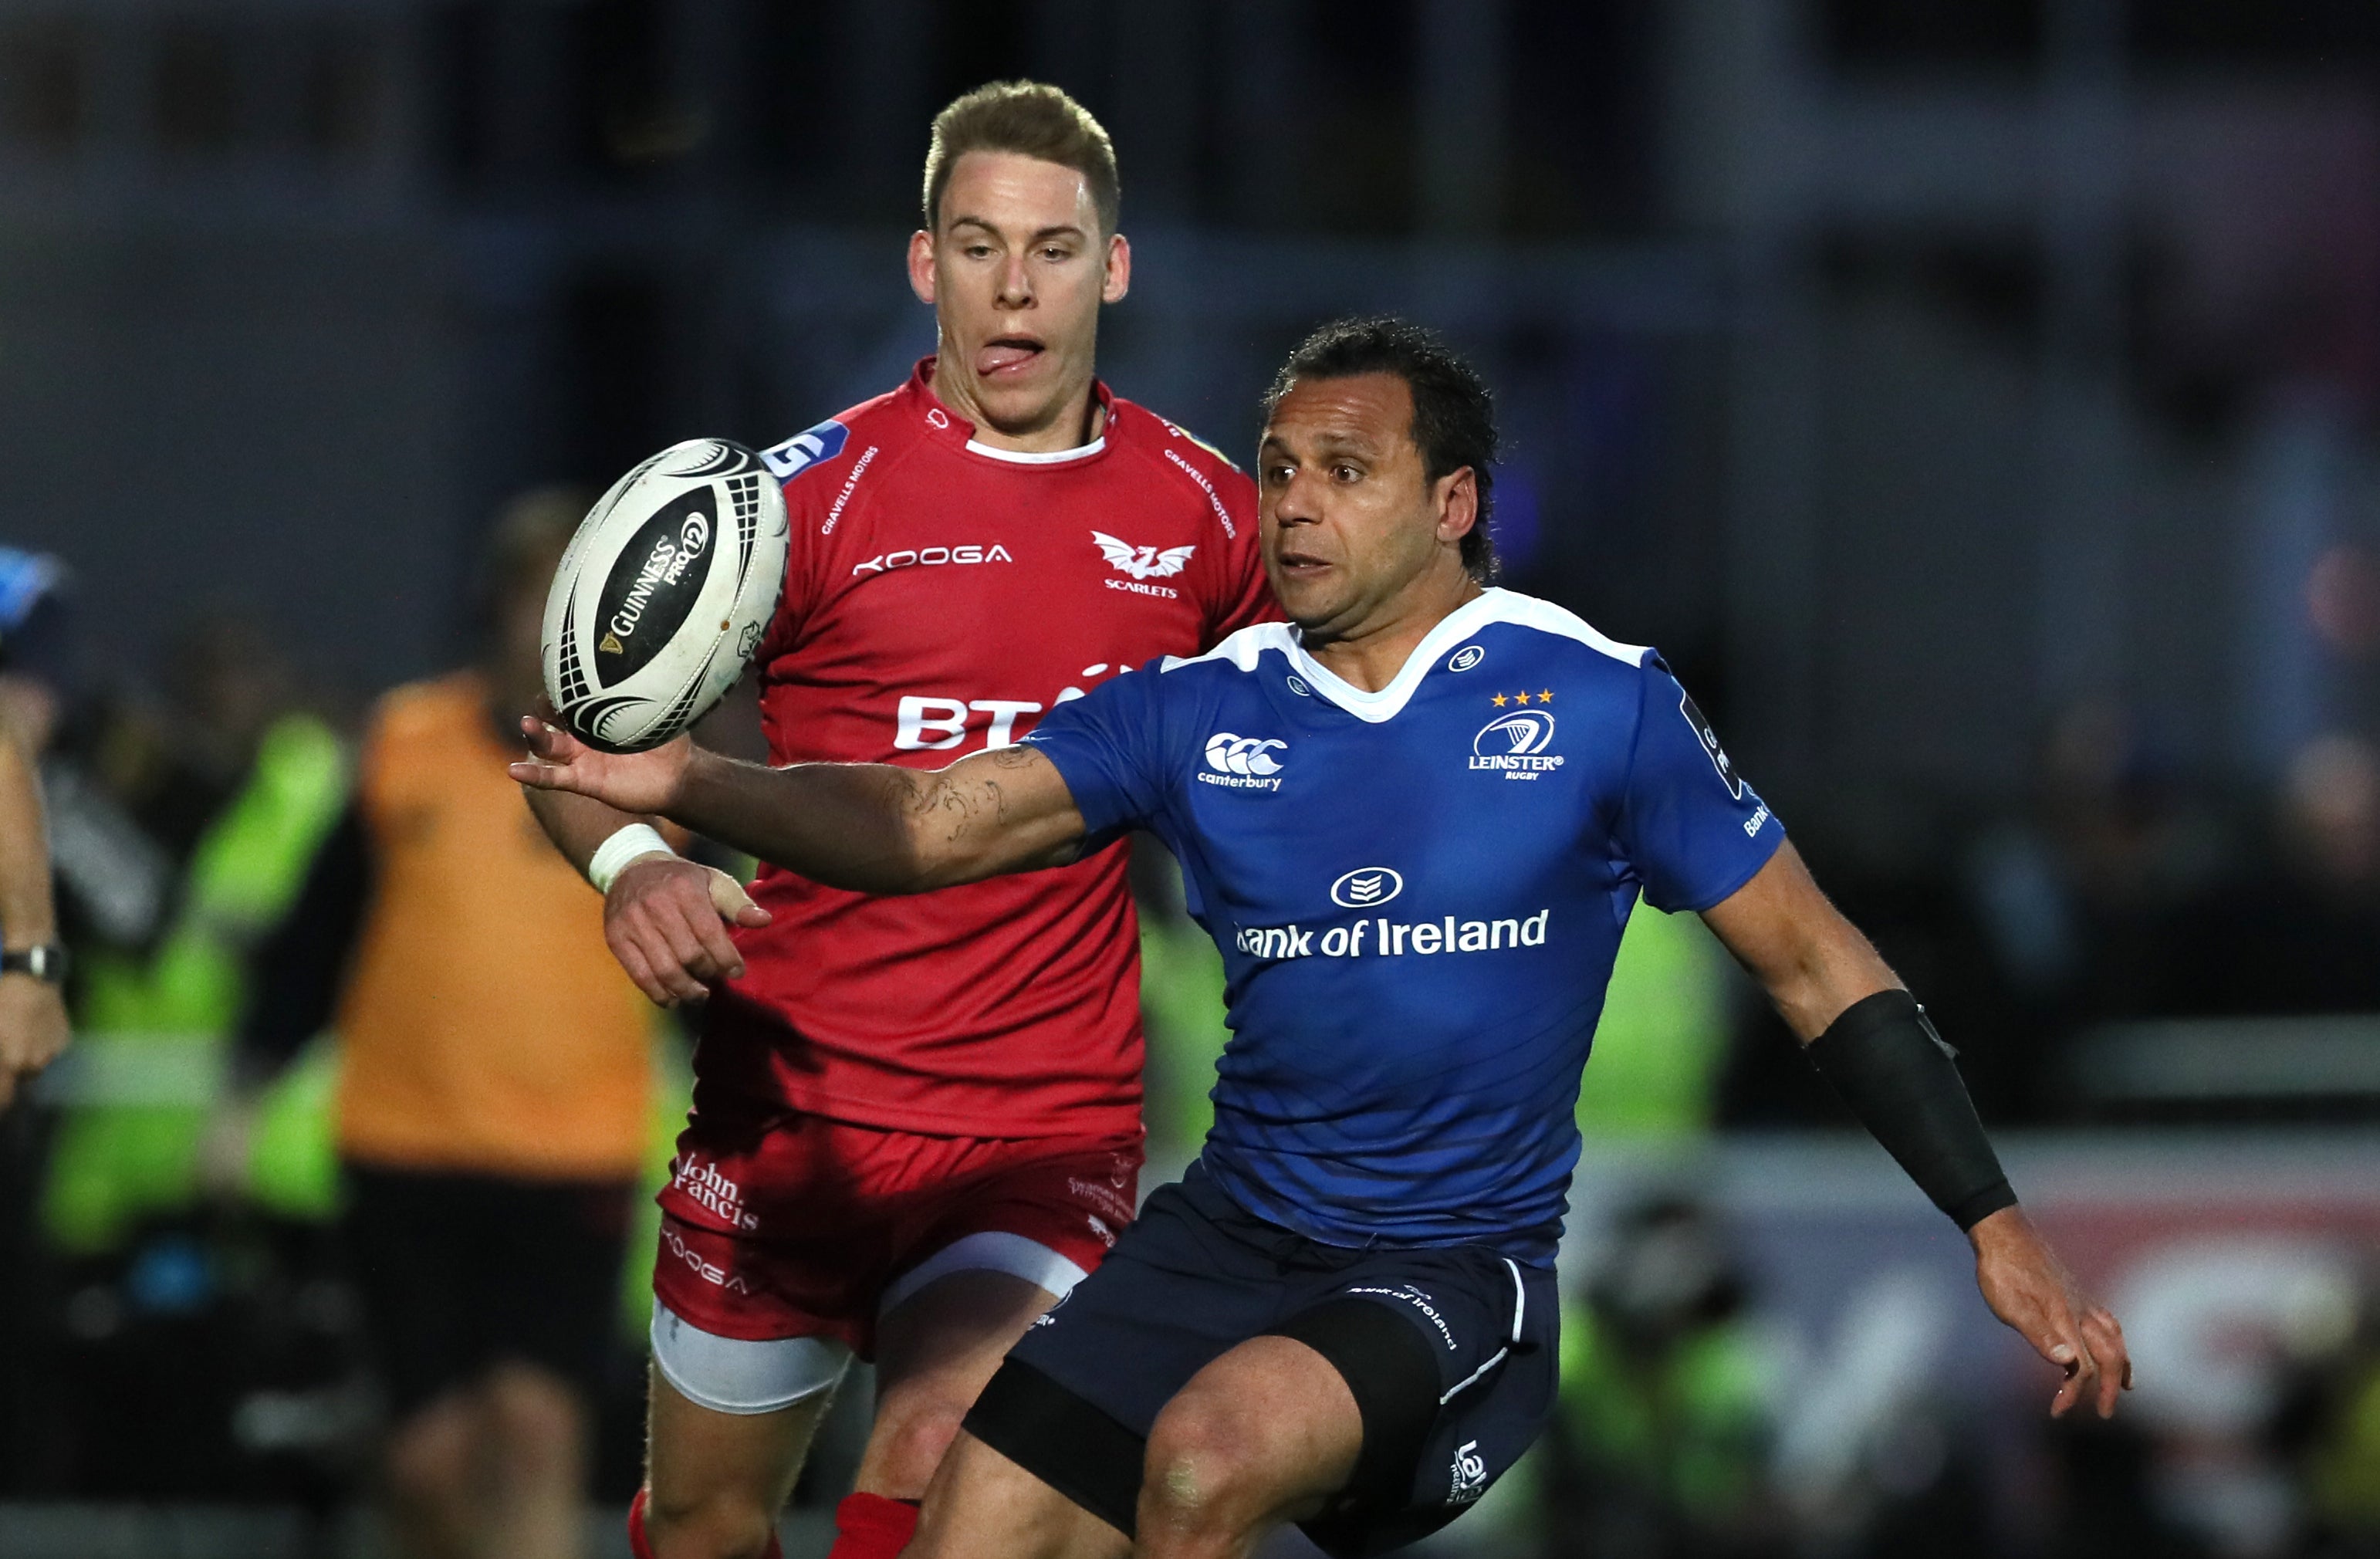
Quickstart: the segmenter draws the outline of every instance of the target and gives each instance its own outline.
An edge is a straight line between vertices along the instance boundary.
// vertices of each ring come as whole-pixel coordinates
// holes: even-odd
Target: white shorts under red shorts
[[[1098,1265],[1134,1214],[1142,1149],[1136,1130],[1129,1139],[987,1139],[929,1135],[768,1110],[698,1087],[696,1112],[679,1139],[671,1181],[657,1199],[663,1212],[653,1288],[660,1301],[691,1326],[718,1336],[752,1341],[825,1336],[872,1358],[876,1323],[884,1310],[946,1270],[990,1269],[1015,1273],[1058,1293]]]

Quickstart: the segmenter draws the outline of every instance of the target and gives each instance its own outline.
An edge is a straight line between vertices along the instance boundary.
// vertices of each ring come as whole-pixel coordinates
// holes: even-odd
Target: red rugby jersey
[[[1245,624],[1278,615],[1260,567],[1254,483],[1225,458],[1169,422],[1098,387],[1105,413],[1100,438],[1079,451],[1033,457],[988,448],[929,388],[929,359],[904,386],[807,431],[766,454],[788,502],[793,548],[777,615],[756,657],[771,761],[871,761],[929,769],[1024,737],[1044,711],[1156,656],[1197,654]],[[773,923],[735,933],[748,970],[710,1002],[698,1065],[703,1075],[768,1102],[868,1125],[933,1133],[1015,1138],[1123,1134],[1138,1128],[1142,1056],[1135,921],[1121,844],[1072,866],[905,897],[862,896],[765,867],[753,889]]]

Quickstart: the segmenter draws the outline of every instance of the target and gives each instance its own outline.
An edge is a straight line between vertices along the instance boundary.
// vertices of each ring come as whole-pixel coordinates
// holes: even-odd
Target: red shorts
[[[657,1197],[663,1212],[653,1288],[659,1300],[694,1327],[718,1336],[756,1341],[824,1335],[870,1358],[879,1315],[943,1268],[1006,1270],[1060,1290],[1099,1264],[1135,1212],[1140,1139],[958,1138],[872,1127],[800,1113],[742,1113],[698,1090],[698,1109],[678,1140],[671,1182]]]

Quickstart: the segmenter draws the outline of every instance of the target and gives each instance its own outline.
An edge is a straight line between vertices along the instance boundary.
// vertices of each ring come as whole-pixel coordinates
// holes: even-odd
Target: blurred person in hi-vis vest
[[[242,1051],[251,1078],[328,1025],[341,1048],[334,1135],[344,1173],[346,1232],[392,1412],[383,1464],[389,1515],[401,1553],[422,1556],[484,1553],[532,1559],[579,1553],[594,1389],[614,1327],[624,1241],[647,1142],[654,1013],[605,948],[601,901],[549,846],[504,770],[516,713],[538,697],[542,597],[584,503],[558,491],[517,498],[500,518],[488,558],[482,655],[473,667],[392,690],[374,710],[361,748],[353,805],[330,833],[284,932],[263,951]]]

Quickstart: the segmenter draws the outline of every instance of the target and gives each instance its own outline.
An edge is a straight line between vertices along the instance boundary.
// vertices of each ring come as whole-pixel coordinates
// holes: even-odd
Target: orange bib
[[[339,1101],[340,1143],[347,1156],[376,1164],[552,1177],[629,1176],[644,1158],[653,1010],[614,962],[602,938],[602,901],[547,842],[504,767],[511,755],[491,729],[483,680],[465,673],[398,688],[381,700],[361,761],[358,797],[374,860],[374,893],[338,1017],[343,1057]]]

